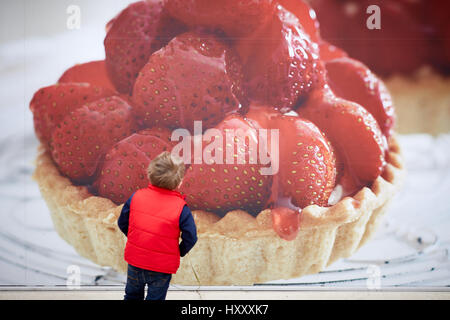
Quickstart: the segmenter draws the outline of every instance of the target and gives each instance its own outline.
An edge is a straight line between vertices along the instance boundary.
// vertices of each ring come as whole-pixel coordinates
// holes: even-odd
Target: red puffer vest
[[[157,187],[149,184],[148,188],[138,190],[133,196],[131,201],[129,222],[128,237],[125,249],[124,257],[127,262],[132,265],[143,269],[166,273],[176,273],[180,263],[179,240],[180,235],[179,220],[182,209],[186,203],[184,199],[185,197],[178,192]]]

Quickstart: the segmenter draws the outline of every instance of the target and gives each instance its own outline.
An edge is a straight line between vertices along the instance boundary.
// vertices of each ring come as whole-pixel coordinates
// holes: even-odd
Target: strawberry
[[[147,168],[152,159],[164,151],[170,151],[173,145],[169,138],[170,134],[169,130],[152,128],[143,130],[133,134],[115,144],[106,154],[104,160],[99,170],[98,176],[93,184],[99,195],[110,199],[118,204],[125,202],[132,194],[136,190],[146,187],[148,183]]]
[[[105,61],[107,70],[112,82],[120,93],[131,94],[134,82],[140,70],[147,62],[151,54],[168,43],[170,39],[179,33],[183,32],[184,28],[181,24],[169,17],[164,8],[165,0],[146,0],[132,3],[110,22],[107,24],[107,33],[104,41],[105,51]]]
[[[351,168],[350,168],[348,163],[343,161],[343,159],[337,159],[338,169],[337,184],[342,187],[342,197],[354,195],[356,192],[360,190],[363,185],[354,175]]]
[[[245,116],[246,120],[250,122],[254,127],[266,129],[270,128],[273,120],[282,113],[270,106],[262,105],[255,103],[251,103],[248,111]]]
[[[320,59],[323,61],[327,62],[327,61],[339,58],[348,57],[347,53],[343,50],[323,40],[319,42]]]
[[[334,187],[336,176],[335,156],[332,148],[328,140],[315,124],[309,121],[296,116],[281,115],[275,118],[271,125],[272,129],[279,128],[280,143],[279,147],[280,169],[278,176],[278,198],[290,198],[293,205],[302,208],[314,204],[325,207],[328,203],[328,199]]]
[[[102,156],[112,145],[131,134],[135,126],[134,120],[131,114],[131,107],[123,100],[118,97],[114,96],[101,99],[82,106],[75,110],[69,112],[53,131],[51,144],[52,150],[52,156],[60,171],[75,182],[85,184],[90,183]]]
[[[77,64],[65,71],[58,81],[58,83],[65,83],[69,82],[76,83],[89,83],[92,85],[109,89],[113,91],[117,90],[111,82],[107,74],[104,60],[99,60],[97,61],[93,61],[86,63],[81,64]]]
[[[239,115],[230,115],[213,129],[205,132],[204,138],[206,134],[211,133],[211,143],[202,147],[201,151],[204,159],[199,164],[194,155],[191,165],[187,171],[181,188],[182,192],[187,194],[187,203],[194,209],[210,211],[222,215],[229,211],[241,208],[252,214],[257,214],[265,207],[270,196],[273,175],[262,175],[260,171],[264,165],[253,156],[259,141],[253,127]],[[196,139],[202,137],[194,136],[194,146]],[[218,147],[211,150],[212,145]]]
[[[450,2],[438,0],[427,0],[425,5],[423,3],[424,8],[423,13],[426,27],[429,31],[430,47],[430,61],[434,66],[440,70],[449,72],[450,64],[450,21],[448,18],[448,14],[450,11]]]
[[[319,42],[320,38],[319,25],[314,9],[304,0],[278,0],[278,3],[284,7],[288,11],[295,15],[300,22],[305,31],[313,42]]]
[[[171,15],[191,27],[201,26],[212,28],[218,28],[222,30],[230,36],[237,37],[253,32],[259,25],[263,24],[269,19],[274,9],[274,5],[275,1],[269,0],[197,0],[168,0],[166,6]]]
[[[254,33],[247,37],[244,37],[237,42],[236,48],[242,59],[246,90],[251,99],[263,104],[270,105],[284,112],[294,107],[300,97],[305,96],[315,84],[315,71],[318,58],[315,47],[303,29],[297,18],[279,5],[270,23],[263,25]]]
[[[359,1],[349,0],[338,1],[332,0],[315,0],[311,3],[317,14],[320,25],[322,38],[344,49],[352,57],[365,63],[376,73],[383,76],[387,76],[395,72],[411,72],[421,66],[427,58],[429,47],[427,28],[422,25],[421,11],[424,11],[424,1],[399,0],[395,1],[373,0],[363,0]],[[368,29],[367,21],[371,15],[366,12],[367,8],[372,5],[377,5],[380,9],[380,29]]]
[[[30,108],[33,114],[35,132],[40,141],[47,147],[54,129],[57,124],[62,121],[64,117],[72,111],[86,103],[88,103],[114,94],[111,90],[84,83],[60,83],[39,89],[34,95],[30,103]]]
[[[241,89],[242,76],[241,67],[236,54],[213,36],[188,32],[176,37],[164,48],[154,53],[141,71],[136,81],[133,94],[134,108],[136,112],[147,126],[163,126],[171,128],[183,127],[192,130],[194,120],[203,120],[203,128],[212,127],[223,119],[226,114],[237,111],[247,104]]]
[[[443,64],[447,70],[450,68],[450,24],[449,22],[446,26],[444,33],[444,58],[440,61],[443,61]]]
[[[336,97],[328,87],[314,91],[305,103],[297,111],[300,116],[310,120],[316,124],[325,134],[335,149],[339,160],[338,167],[342,167],[342,162],[345,167],[350,169],[356,185],[361,187],[367,185],[375,180],[381,173],[385,164],[385,160],[384,155],[387,148],[386,140],[381,131],[374,117],[365,109],[359,104]]]
[[[337,96],[358,103],[371,113],[377,121],[384,135],[388,138],[391,136],[395,122],[394,108],[392,103],[392,99],[384,83],[362,63],[348,57],[331,60],[326,63],[326,67],[328,82],[330,87]]]
[[[294,116],[283,115],[272,108],[265,106],[251,105],[246,118],[258,128],[275,129],[279,130],[278,157],[272,157],[272,164],[279,168],[279,173],[274,179],[272,199],[275,201],[275,205],[286,204],[279,202],[286,200],[295,206],[303,208],[311,204],[327,205],[328,199],[334,187],[336,177],[335,156],[327,138],[323,134],[314,124],[307,120]],[[274,151],[270,139],[267,149],[270,153]],[[278,166],[273,162],[278,161]]]

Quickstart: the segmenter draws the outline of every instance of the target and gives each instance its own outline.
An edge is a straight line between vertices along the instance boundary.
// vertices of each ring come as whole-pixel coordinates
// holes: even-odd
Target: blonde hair
[[[149,165],[147,170],[147,174],[151,184],[157,187],[173,190],[177,188],[183,179],[185,172],[185,166],[183,160],[167,151],[164,151],[152,160]]]

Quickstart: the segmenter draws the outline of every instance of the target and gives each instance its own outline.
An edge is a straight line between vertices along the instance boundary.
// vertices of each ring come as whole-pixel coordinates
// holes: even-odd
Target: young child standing
[[[145,286],[147,284],[147,293],[146,300],[165,300],[172,274],[176,273],[180,263],[180,258],[187,254],[195,244],[197,240],[196,226],[192,214],[185,201],[185,197],[175,190],[181,185],[185,170],[184,162],[166,151],[154,158],[148,168],[148,177],[150,182],[147,188],[136,191],[123,206],[118,222],[119,229],[128,237],[123,258],[128,262],[127,280],[124,300],[144,300]],[[182,240],[179,244],[180,232]]]

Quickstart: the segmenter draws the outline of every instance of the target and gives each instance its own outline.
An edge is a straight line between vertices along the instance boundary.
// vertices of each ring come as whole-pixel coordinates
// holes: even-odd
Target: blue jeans
[[[127,279],[127,283],[126,283],[124,300],[144,300],[145,286],[147,284],[147,295],[145,300],[165,300],[169,285],[172,275],[170,274],[152,271],[143,269],[130,265],[128,265]]]

